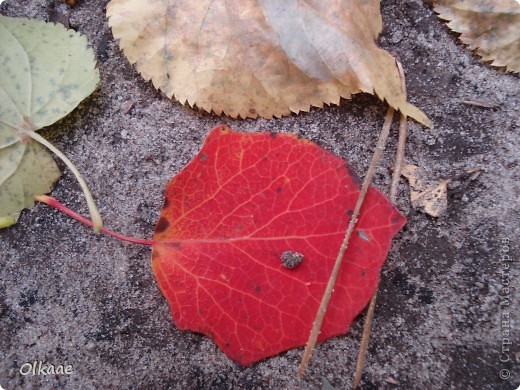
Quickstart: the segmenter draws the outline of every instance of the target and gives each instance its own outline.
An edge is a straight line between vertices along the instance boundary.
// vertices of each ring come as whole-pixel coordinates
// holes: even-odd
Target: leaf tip
[[[433,129],[433,122],[419,109],[410,103],[405,102],[405,104],[396,108],[403,114],[412,118],[423,125],[430,129]]]

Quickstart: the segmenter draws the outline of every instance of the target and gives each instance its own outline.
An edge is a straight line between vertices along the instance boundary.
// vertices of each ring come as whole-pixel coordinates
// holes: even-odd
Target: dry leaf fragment
[[[508,71],[520,72],[520,3],[516,0],[436,0],[434,8],[440,18],[451,21],[447,25],[453,30],[462,34],[460,39],[472,49],[477,51],[484,61],[493,61],[492,66],[505,67]]]
[[[410,187],[410,197],[413,209],[421,209],[429,215],[433,217],[438,217],[446,213],[447,207],[447,197],[448,185],[456,180],[463,179],[475,180],[483,169],[479,167],[470,169],[465,171],[461,174],[448,179],[436,181],[431,181],[427,176],[424,170],[416,165],[406,164],[402,170],[401,175],[408,179]]]
[[[432,182],[426,177],[424,170],[417,166],[410,164],[406,164],[403,168],[401,174],[408,179],[410,187],[410,197],[413,209],[422,209],[429,215],[433,217],[438,217],[445,213],[447,209],[447,190],[448,180],[442,180],[439,182]]]
[[[321,107],[325,104],[338,104],[341,97],[350,98],[352,94],[360,92],[374,93],[397,109],[427,126],[431,126],[429,119],[419,110],[408,102],[401,90],[398,71],[393,56],[376,46],[375,40],[382,28],[382,23],[378,0],[362,1],[321,1],[228,0],[167,2],[159,0],[112,0],[107,7],[107,15],[115,38],[120,40],[120,46],[131,63],[135,63],[138,70],[146,80],[152,80],[154,85],[168,96],[210,112],[245,118],[282,116],[309,110],[311,106]]]

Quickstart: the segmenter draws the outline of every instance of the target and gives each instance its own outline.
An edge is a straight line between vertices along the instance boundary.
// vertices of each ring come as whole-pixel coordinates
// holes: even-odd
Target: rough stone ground
[[[518,186],[520,78],[480,62],[434,14],[430,2],[385,0],[382,5],[385,27],[379,43],[402,62],[407,73],[409,99],[428,114],[436,126],[432,131],[410,122],[407,161],[424,166],[432,177],[451,177],[478,165],[486,170],[476,181],[461,181],[450,190],[448,215],[435,220],[410,208],[407,183],[401,182],[399,208],[410,218],[407,226],[397,237],[383,273],[374,332],[361,388],[392,388],[514,389],[520,384],[518,314],[518,263],[512,263],[510,273],[502,273],[501,257],[507,248],[514,258],[518,252],[519,221]],[[122,243],[104,235],[97,236],[74,221],[41,204],[23,215],[17,225],[0,233],[0,384],[4,389],[29,388],[136,388],[215,389],[320,388],[325,377],[337,390],[350,387],[363,323],[362,315],[348,333],[318,346],[304,381],[295,376],[302,350],[293,350],[244,369],[235,365],[206,337],[174,328],[167,303],[160,294],[149,266],[150,248]],[[339,105],[275,120],[232,120],[198,112],[163,97],[130,66],[111,36],[103,11],[107,1],[82,1],[73,9],[57,1],[31,0],[6,0],[0,7],[1,14],[46,19],[69,14],[70,26],[87,36],[99,59],[101,87],[72,114],[43,133],[72,159],[88,180],[108,227],[134,236],[151,237],[161,204],[165,185],[197,152],[206,133],[221,121],[243,131],[266,130],[300,134],[350,161],[361,174],[366,170],[385,112],[385,105],[370,95],[360,95]],[[76,210],[87,213],[78,184],[61,163],[64,174],[52,194]],[[37,360],[73,365],[72,376],[20,376],[20,365]],[[386,190],[395,139],[395,134],[376,179],[376,185]],[[507,282],[514,286],[509,295],[511,306],[501,306],[501,293]],[[508,362],[500,362],[503,338],[511,340]],[[463,100],[478,100],[496,105],[493,109],[465,104]],[[505,368],[512,374],[508,380],[501,380],[498,373]],[[502,325],[501,316],[510,312],[512,324]]]

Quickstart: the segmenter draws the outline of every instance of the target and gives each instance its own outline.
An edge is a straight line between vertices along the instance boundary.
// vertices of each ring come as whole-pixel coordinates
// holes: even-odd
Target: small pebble
[[[284,251],[281,256],[281,259],[283,266],[289,269],[293,269],[300,265],[303,261],[304,257],[302,254],[290,251]]]

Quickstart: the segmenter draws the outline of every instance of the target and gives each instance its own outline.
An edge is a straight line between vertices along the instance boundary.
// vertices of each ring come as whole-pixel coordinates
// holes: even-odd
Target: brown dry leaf
[[[135,63],[138,70],[146,80],[150,80],[169,97],[173,96],[181,102],[220,114],[224,113],[232,117],[276,117],[309,110],[311,106],[321,107],[325,104],[338,104],[341,97],[348,98],[359,92],[373,93],[403,113],[428,126],[432,124],[422,112],[408,102],[401,91],[399,75],[394,59],[390,54],[376,46],[375,40],[383,27],[378,0],[351,1],[335,0],[328,1],[308,0],[205,0],[201,1],[125,0],[112,0],[107,7],[107,15],[115,38],[120,40],[120,46],[131,63]]]
[[[433,217],[438,217],[444,214],[447,209],[447,192],[449,180],[444,180],[433,182],[428,179],[423,169],[415,165],[409,164],[404,164],[401,175],[408,179],[410,187],[410,197],[413,209],[421,209],[429,215]]]
[[[400,174],[408,179],[410,187],[410,197],[413,208],[422,210],[429,215],[433,217],[438,217],[446,213],[448,204],[447,197],[448,186],[455,192],[460,193],[464,191],[469,183],[477,178],[483,170],[480,166],[466,170],[459,174],[447,179],[443,179],[434,181],[430,179],[424,169],[412,164],[405,164]]]
[[[440,18],[449,20],[448,26],[455,31],[461,33],[461,40],[480,55],[484,61],[493,61],[492,66],[505,67],[508,71],[520,72],[520,3],[516,0],[436,0],[434,9],[438,13]]]

